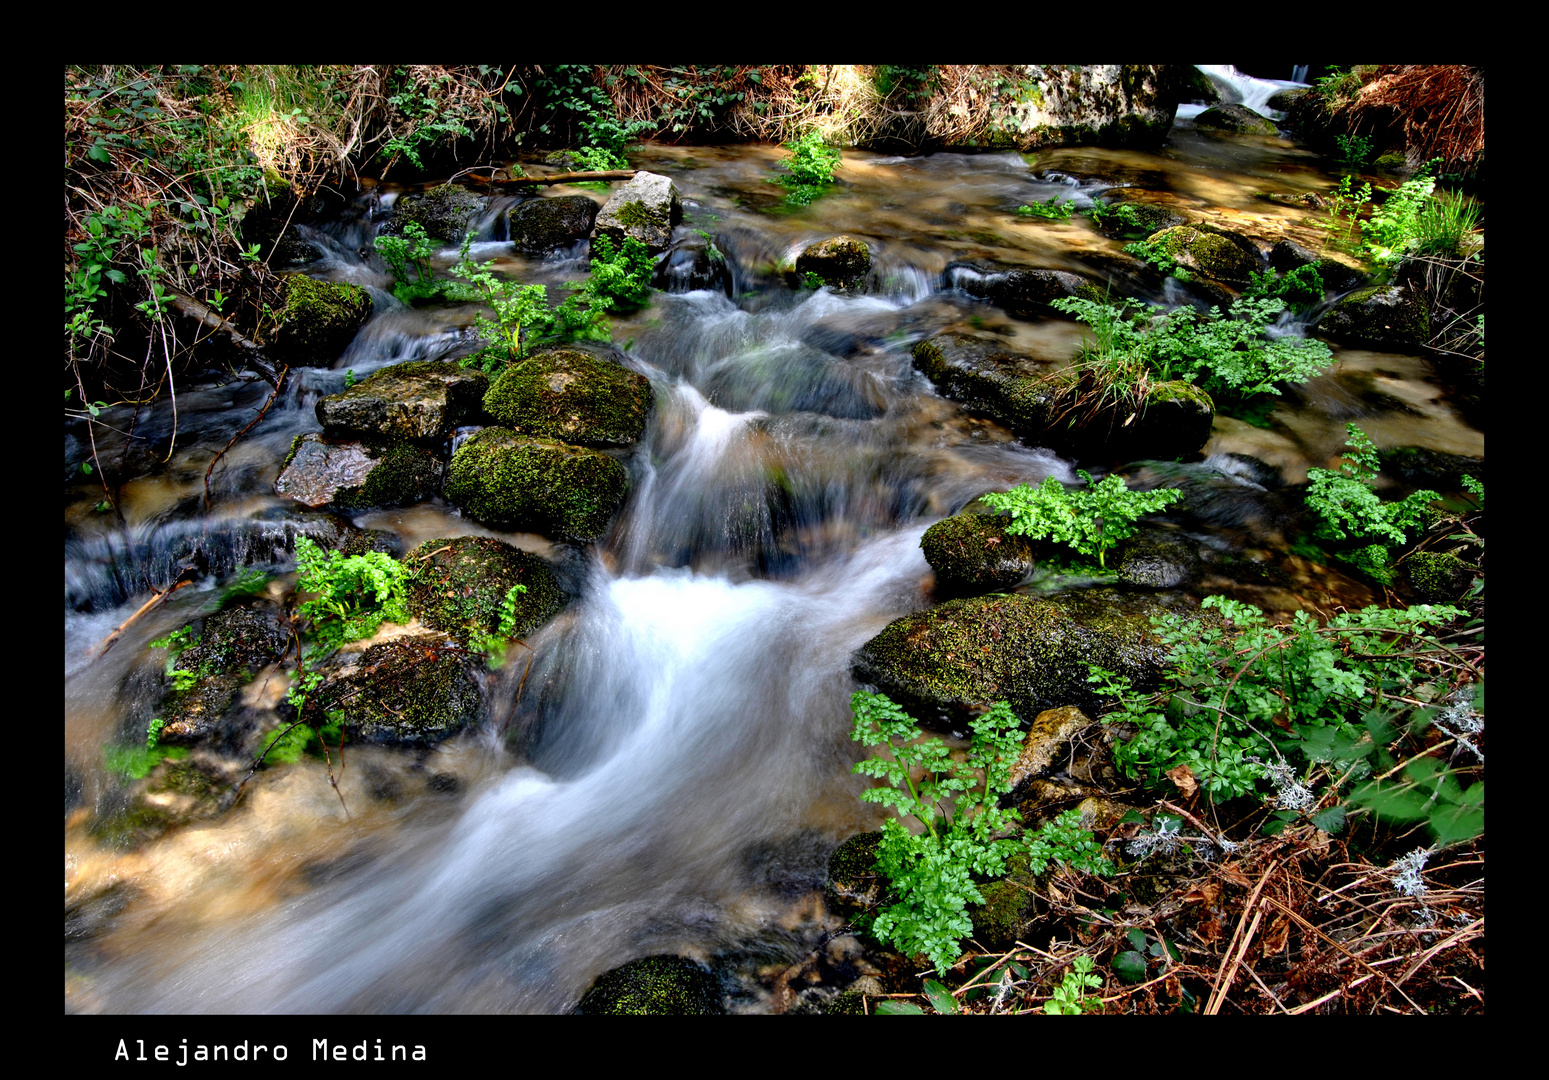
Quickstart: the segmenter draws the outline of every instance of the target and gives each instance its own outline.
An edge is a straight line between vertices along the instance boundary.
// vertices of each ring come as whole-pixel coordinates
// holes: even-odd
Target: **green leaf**
[[[1318,811],[1312,815],[1312,821],[1316,828],[1327,834],[1336,834],[1341,830],[1345,822],[1346,814],[1343,806],[1337,805]]]
[[[1115,956],[1112,965],[1114,972],[1123,980],[1130,983],[1137,983],[1143,981],[1146,975],[1147,967],[1147,960],[1141,953],[1133,951],[1124,951]]]
[[[925,980],[924,985],[925,995],[937,1013],[944,1014],[954,1014],[959,1010],[956,1000],[948,989],[942,984],[934,980]]]
[[[924,1010],[911,1002],[889,999],[879,1003],[875,1010],[875,1015],[924,1015]]]

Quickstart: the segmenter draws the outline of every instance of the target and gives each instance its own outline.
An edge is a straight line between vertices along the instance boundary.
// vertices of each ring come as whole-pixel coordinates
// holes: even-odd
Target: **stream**
[[[187,386],[139,413],[120,527],[95,508],[101,488],[76,470],[89,453],[84,426],[68,429],[65,584],[66,900],[88,911],[74,945],[67,928],[66,1011],[107,1013],[568,1012],[599,973],[641,956],[673,952],[712,964],[733,1012],[779,1011],[772,975],[820,948],[835,956],[860,950],[821,899],[827,857],[842,840],[882,820],[852,773],[850,654],[894,619],[936,602],[919,536],[982,492],[1051,477],[1074,483],[1078,466],[942,399],[911,363],[911,346],[941,330],[972,326],[1037,359],[1067,363],[1084,327],[1067,319],[1018,319],[953,287],[954,260],[1019,264],[1113,277],[1115,292],[1177,302],[1173,285],[1149,288],[1120,248],[1080,215],[1058,222],[1017,216],[1016,207],[1060,195],[1084,206],[1114,187],[1163,192],[1179,206],[1294,235],[1307,217],[1256,195],[1332,187],[1336,165],[1280,139],[1216,136],[1181,120],[1158,153],[1094,149],[896,157],[846,149],[838,186],[806,208],[787,209],[775,184],[780,147],[641,147],[632,166],[671,176],[685,202],[682,235],[708,232],[731,267],[731,291],[660,291],[642,312],[614,320],[614,341],[652,385],[656,404],[646,436],[627,463],[631,493],[604,539],[580,548],[481,527],[441,500],[354,516],[355,525],[393,533],[406,549],[430,538],[490,534],[556,561],[577,597],[497,678],[487,721],[426,752],[347,745],[340,788],[348,819],[320,761],[261,771],[234,810],[129,850],[100,841],[91,818],[123,802],[126,782],[104,766],[102,747],[146,728],[164,655],[147,644],[217,605],[220,588],[249,568],[293,574],[287,527],[311,513],[273,492],[292,437],[317,429],[315,402],[386,365],[466,353],[471,308],[404,309],[379,261],[359,255],[391,209],[392,188],[374,187],[311,238],[326,254],[308,273],[371,288],[378,312],[331,368],[293,371],[282,397],[213,471],[209,512],[203,508],[206,466],[265,404],[266,383]],[[1221,416],[1194,472],[1229,491],[1236,510],[1199,529],[1202,543],[1241,558],[1292,561],[1275,515],[1250,512],[1272,493],[1242,473],[1239,454],[1259,459],[1292,485],[1339,453],[1347,422],[1359,422],[1377,443],[1483,458],[1483,435],[1454,410],[1425,358],[1334,346],[1336,367],[1281,403],[1268,430]],[[813,242],[842,233],[868,241],[881,288],[861,297],[791,289],[771,270]],[[488,222],[473,254],[524,280],[553,285],[585,277],[585,245],[538,260],[517,255]],[[1365,585],[1299,563],[1307,588],[1238,593],[1273,610],[1374,601]],[[204,576],[132,625],[104,656],[97,646],[170,579],[191,535],[206,555]],[[127,408],[103,414],[109,428],[127,428]],[[123,445],[98,430],[105,459]]]

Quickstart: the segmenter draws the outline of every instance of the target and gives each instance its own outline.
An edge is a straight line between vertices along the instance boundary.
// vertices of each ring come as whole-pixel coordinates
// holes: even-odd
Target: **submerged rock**
[[[654,401],[649,380],[612,359],[605,359],[578,347],[562,346],[536,350],[519,362],[507,366],[490,385],[483,399],[484,408],[497,422],[520,434],[558,439],[579,445],[628,447],[640,440]]]
[[[613,193],[596,217],[595,228],[596,234],[607,235],[617,245],[621,245],[624,237],[631,237],[645,244],[653,253],[662,251],[670,245],[673,229],[682,219],[681,199],[675,185],[667,177],[640,170],[634,177]]]
[[[872,260],[869,248],[865,242],[854,237],[841,235],[809,245],[798,257],[795,264],[796,277],[803,280],[808,273],[816,274],[827,285],[844,290],[854,290],[866,277],[870,270]]]
[[[478,659],[440,635],[395,638],[371,646],[326,683],[318,699],[329,715],[339,718],[350,738],[375,743],[425,745],[442,741],[478,718],[482,703],[481,684],[475,673]]]
[[[688,958],[674,955],[658,955],[632,961],[599,976],[583,996],[574,1012],[583,1015],[706,1015],[724,1013],[718,982],[710,971]]]
[[[491,427],[474,434],[454,453],[445,492],[447,499],[467,512],[474,519],[493,526],[527,529],[560,539],[591,541],[601,536],[621,504],[627,487],[627,474],[618,462],[601,452],[549,439],[524,436],[503,428]]]
[[[1196,126],[1217,129],[1239,134],[1255,134],[1274,135],[1278,132],[1275,123],[1268,118],[1241,104],[1227,103],[1214,106],[1194,118]]]
[[[1062,315],[1049,306],[1054,300],[1080,296],[1100,302],[1104,297],[1104,287],[1094,281],[1069,271],[1016,267],[984,267],[971,263],[953,263],[946,268],[945,275],[952,284],[968,293],[1020,316]]]
[[[433,539],[416,547],[405,560],[417,570],[408,598],[409,611],[429,627],[449,633],[466,644],[472,629],[494,634],[498,629],[504,602],[512,586],[524,586],[515,603],[516,621],[512,631],[517,638],[537,629],[570,601],[548,563],[538,556],[491,537],[466,536],[453,539]]]
[[[372,302],[365,290],[356,285],[318,281],[303,274],[292,274],[284,282],[285,303],[278,315],[278,326],[269,336],[269,350],[275,358],[291,366],[327,367],[339,358],[374,311]]]
[[[479,421],[489,379],[483,372],[436,360],[399,363],[377,371],[355,385],[318,401],[315,413],[329,438],[361,438],[439,444],[458,426]]]
[[[525,254],[539,255],[573,244],[591,234],[599,212],[599,206],[592,198],[582,195],[530,199],[511,209],[509,220],[510,239]]]
[[[442,462],[426,451],[407,445],[386,446],[355,442],[333,442],[314,432],[299,438],[276,483],[276,492],[314,508],[328,507],[337,510],[407,506],[437,494],[441,487],[444,471]]]

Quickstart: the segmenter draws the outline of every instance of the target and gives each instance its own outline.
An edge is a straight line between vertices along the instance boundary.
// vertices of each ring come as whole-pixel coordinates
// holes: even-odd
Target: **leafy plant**
[[[1163,242],[1153,242],[1148,239],[1141,239],[1124,246],[1123,250],[1139,259],[1152,265],[1164,275],[1169,275],[1186,282],[1192,279],[1191,273],[1174,259]]]
[[[349,556],[337,551],[325,552],[307,536],[298,536],[295,544],[298,572],[297,591],[315,595],[298,606],[299,615],[311,622],[313,634],[320,648],[330,651],[345,643],[372,637],[384,621],[400,623],[408,620],[407,597],[409,569],[385,553],[371,552]]]
[[[1044,1012],[1049,1015],[1076,1015],[1097,1010],[1102,1006],[1097,999],[1087,996],[1085,991],[1090,988],[1100,988],[1103,983],[1103,978],[1093,972],[1094,963],[1091,957],[1083,955],[1075,958],[1071,970],[1066,972],[1060,985],[1056,987],[1050,999],[1044,1006]]]
[[[796,205],[808,205],[823,192],[824,187],[832,182],[834,173],[841,165],[842,159],[840,150],[825,144],[820,133],[815,128],[810,130],[784,145],[793,155],[783,163],[788,172],[775,181],[788,188],[787,202]]]
[[[1326,290],[1316,263],[1309,263],[1277,277],[1273,270],[1262,272],[1250,271],[1250,284],[1241,295],[1251,298],[1277,298],[1284,300],[1289,310],[1300,313],[1305,313],[1323,301]]]
[[[1420,218],[1430,203],[1436,180],[1430,171],[1438,164],[1439,159],[1427,163],[1382,202],[1362,224],[1364,256],[1379,266],[1394,265],[1415,247],[1420,238]]]
[[[165,663],[164,672],[171,681],[175,692],[182,693],[190,689],[209,672],[202,669],[190,670],[181,669],[176,666],[178,656],[199,642],[191,626],[186,626],[148,644],[150,648],[167,649],[168,657]]]
[[[1385,584],[1392,578],[1387,566],[1389,546],[1407,544],[1409,530],[1427,522],[1433,513],[1430,505],[1441,497],[1432,490],[1419,490],[1396,502],[1383,502],[1373,488],[1380,469],[1376,448],[1364,431],[1354,424],[1348,424],[1346,452],[1338,472],[1314,467],[1308,470],[1309,485],[1305,502],[1321,520],[1316,534],[1334,540],[1350,540],[1358,547],[1337,554]]]
[[[375,249],[380,253],[395,277],[394,294],[400,301],[411,306],[419,301],[436,299],[467,300],[479,298],[474,290],[460,282],[437,278],[429,260],[436,254],[437,246],[420,223],[411,221],[404,225],[402,236],[377,236],[374,242]]]
[[[1337,134],[1334,139],[1339,149],[1339,160],[1353,167],[1360,167],[1370,160],[1373,150],[1371,140],[1368,136]]]
[[[1094,199],[1090,207],[1085,211],[1099,227],[1105,227],[1110,219],[1115,220],[1127,230],[1133,232],[1145,232],[1145,227],[1134,205],[1126,203],[1111,205]]]
[[[597,299],[605,311],[621,311],[639,307],[648,302],[652,290],[650,282],[654,269],[654,261],[647,246],[633,237],[624,237],[622,244],[616,249],[610,237],[600,234],[593,240],[589,276],[586,282],[576,286],[587,297]]]
[[[1054,220],[1064,220],[1070,218],[1075,211],[1073,201],[1068,199],[1063,202],[1057,202],[1058,195],[1044,202],[1018,206],[1016,213],[1026,217],[1036,216]]]
[[[1105,566],[1105,553],[1120,541],[1138,532],[1133,523],[1144,514],[1159,511],[1182,497],[1175,489],[1159,489],[1150,492],[1130,491],[1122,477],[1114,474],[1095,484],[1086,470],[1077,470],[1087,487],[1083,489],[1068,489],[1052,476],[1037,487],[1025,483],[1008,492],[985,495],[984,501],[998,511],[1010,511],[1013,519],[1006,533],[1053,540],[1066,545],[1087,558],[1096,557],[1099,566]]]
[[[965,760],[955,760],[942,739],[922,736],[911,717],[886,696],[858,691],[850,699],[855,720],[851,738],[866,746],[882,748],[886,756],[873,756],[855,765],[853,772],[884,780],[887,785],[870,788],[860,795],[864,800],[894,807],[900,816],[884,821],[876,868],[886,876],[897,899],[876,914],[870,932],[909,955],[926,954],[940,975],[957,959],[959,940],[973,931],[966,905],[984,902],[973,876],[1002,874],[1008,856],[1031,845],[1010,837],[1018,820],[1016,810],[998,806],[1000,796],[1010,790],[1010,768],[1020,749],[1019,721],[1006,702],[1001,702],[970,722],[972,738]],[[1069,855],[1095,866],[1081,837],[1070,837],[1068,823],[1039,833],[1038,856],[1044,861]],[[923,833],[913,835],[900,820],[911,815],[924,825]]]
[[[492,667],[499,667],[503,662],[507,644],[514,637],[517,618],[516,608],[519,596],[527,591],[525,585],[517,584],[511,587],[502,601],[496,630],[492,634],[479,626],[472,626],[469,637],[469,646],[473,651],[483,653]]]

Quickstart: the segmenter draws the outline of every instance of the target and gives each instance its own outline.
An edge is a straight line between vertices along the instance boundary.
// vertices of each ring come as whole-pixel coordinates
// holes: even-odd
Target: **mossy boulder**
[[[519,549],[496,538],[467,536],[454,539],[434,539],[417,546],[405,561],[416,569],[415,582],[408,593],[408,609],[427,626],[447,633],[467,644],[471,630],[493,633],[498,631],[503,604],[510,589],[520,584],[525,590],[516,597],[514,636],[524,636],[545,623],[570,601],[548,563],[536,555]]]
[[[888,884],[885,878],[874,869],[882,836],[881,831],[872,831],[851,837],[837,848],[828,861],[825,891],[832,902],[841,907],[850,908],[871,908],[881,900]]]
[[[598,218],[599,206],[592,198],[582,195],[530,199],[514,207],[509,214],[509,232],[511,240],[522,253],[540,255],[562,247],[567,247],[590,235]]]
[[[1031,871],[1025,853],[1008,859],[1006,876],[978,886],[983,903],[969,905],[967,912],[972,920],[974,941],[994,951],[1010,950],[1018,940],[1024,940],[1030,923],[1036,913],[1036,877]]]
[[[1348,257],[1337,253],[1319,254],[1290,240],[1281,240],[1271,248],[1268,258],[1271,267],[1283,274],[1288,273],[1304,265],[1312,264],[1317,266],[1319,276],[1327,290],[1338,292],[1356,288],[1369,277],[1364,268]]]
[[[430,745],[443,740],[477,719],[483,704],[477,658],[439,634],[392,638],[345,657],[345,664],[317,692],[319,704],[342,721],[346,734],[353,740],[396,745]]]
[[[560,539],[591,541],[601,536],[624,499],[628,477],[620,463],[601,452],[549,439],[524,436],[504,428],[490,427],[471,436],[453,455],[445,492],[447,499],[474,519],[496,527],[525,529]]]
[[[241,717],[234,715],[238,696],[257,671],[284,658],[290,644],[290,634],[274,612],[256,608],[234,607],[189,624],[198,630],[197,642],[177,655],[175,668],[199,676],[196,682],[186,690],[169,692],[156,710],[164,723],[159,737],[162,742],[175,745],[203,742],[217,735],[226,739],[234,738],[247,726]]]
[[[1025,439],[1036,440],[1050,426],[1061,392],[1046,378],[1052,366],[1006,350],[997,342],[950,332],[919,342],[912,351],[913,366],[931,380],[939,393],[971,410],[993,417]]]
[[[460,243],[489,205],[487,199],[459,186],[445,184],[421,191],[405,193],[398,198],[393,208],[393,217],[390,232],[399,233],[406,223],[415,222],[421,225],[429,236],[456,244]]]
[[[807,273],[816,274],[824,283],[837,289],[854,290],[863,282],[870,270],[872,261],[869,246],[862,240],[844,234],[823,240],[808,246],[797,258],[795,265],[796,277],[804,282]]]
[[[718,981],[710,971],[688,958],[671,955],[657,955],[633,961],[600,975],[583,996],[574,1012],[584,1015],[710,1015],[724,1013]]]
[[[1066,705],[1093,708],[1098,702],[1087,679],[1089,663],[1123,674],[1137,689],[1148,690],[1158,684],[1165,654],[1150,625],[1148,617],[1184,601],[1159,602],[1144,594],[1124,594],[1108,588],[1044,599],[1007,594],[953,600],[894,621],[859,649],[852,660],[856,677],[896,699],[924,724],[961,730],[968,715],[1000,700],[1007,700],[1018,715],[1029,720],[1044,710]]]
[[[458,426],[478,422],[489,380],[484,373],[452,363],[436,361],[405,362],[384,368],[339,393],[321,398],[316,405],[316,414],[329,438],[357,438],[438,445]]]
[[[1054,300],[1077,297],[1101,301],[1105,295],[1103,287],[1091,279],[1066,271],[1037,268],[984,266],[971,263],[955,263],[948,266],[944,275],[955,287],[1019,316],[1044,316],[1053,314],[1068,318],[1050,307]]]
[[[1198,574],[1200,563],[1198,547],[1182,535],[1167,529],[1151,526],[1141,526],[1140,531],[1120,544],[1117,559],[1112,562],[1122,582],[1137,587],[1159,589],[1177,588]]]
[[[269,350],[275,358],[291,366],[327,367],[337,360],[372,314],[372,301],[364,289],[352,284],[322,282],[302,274],[294,274],[284,279],[285,303],[277,315],[278,326],[269,337]]]
[[[276,492],[314,508],[327,507],[339,511],[369,508],[406,506],[436,495],[440,490],[444,474],[444,463],[428,452],[412,445],[332,441],[315,432],[300,437],[276,482]]]
[[[660,252],[670,245],[673,229],[682,219],[681,198],[675,186],[668,177],[640,170],[634,177],[612,194],[596,217],[595,233],[608,236],[618,248],[626,236],[638,240],[653,252]]]
[[[1426,302],[1408,288],[1394,285],[1358,289],[1338,301],[1320,321],[1317,327],[1320,333],[1342,343],[1377,349],[1418,350],[1430,339],[1430,325]]]
[[[1172,125],[1177,105],[1187,91],[1188,65],[1023,65],[1018,91],[1003,107],[1000,125],[1006,143],[1024,151],[1051,145],[1094,145],[1146,148],[1160,146]]]
[[[1035,569],[1035,546],[1027,537],[1007,534],[1006,529],[1011,522],[1010,517],[983,513],[961,513],[938,522],[927,529],[919,542],[927,561],[935,572],[938,590],[943,592],[980,593],[1011,589]]]
[[[1211,231],[1196,225],[1180,225],[1154,233],[1148,239],[1148,243],[1155,244],[1181,266],[1215,281],[1237,286],[1248,286],[1251,273],[1260,269],[1259,261],[1231,237],[1219,231]]]
[[[507,366],[491,383],[483,399],[484,409],[500,424],[520,434],[558,439],[579,445],[628,447],[634,445],[642,437],[654,399],[648,379],[616,362],[576,347],[555,347],[533,351],[523,361]]]
[[[1215,129],[1238,134],[1251,134],[1274,135],[1278,132],[1274,122],[1243,104],[1218,104],[1195,117],[1195,126]]]
[[[1403,563],[1410,585],[1421,600],[1427,603],[1446,603],[1459,600],[1473,582],[1475,571],[1459,558],[1449,553],[1424,551],[1409,555]]]
[[[92,823],[91,832],[99,839],[112,845],[132,848],[155,840],[176,827],[212,820],[229,808],[235,796],[237,779],[216,761],[196,756],[164,759],[145,780],[134,787],[127,802],[100,814]]]

